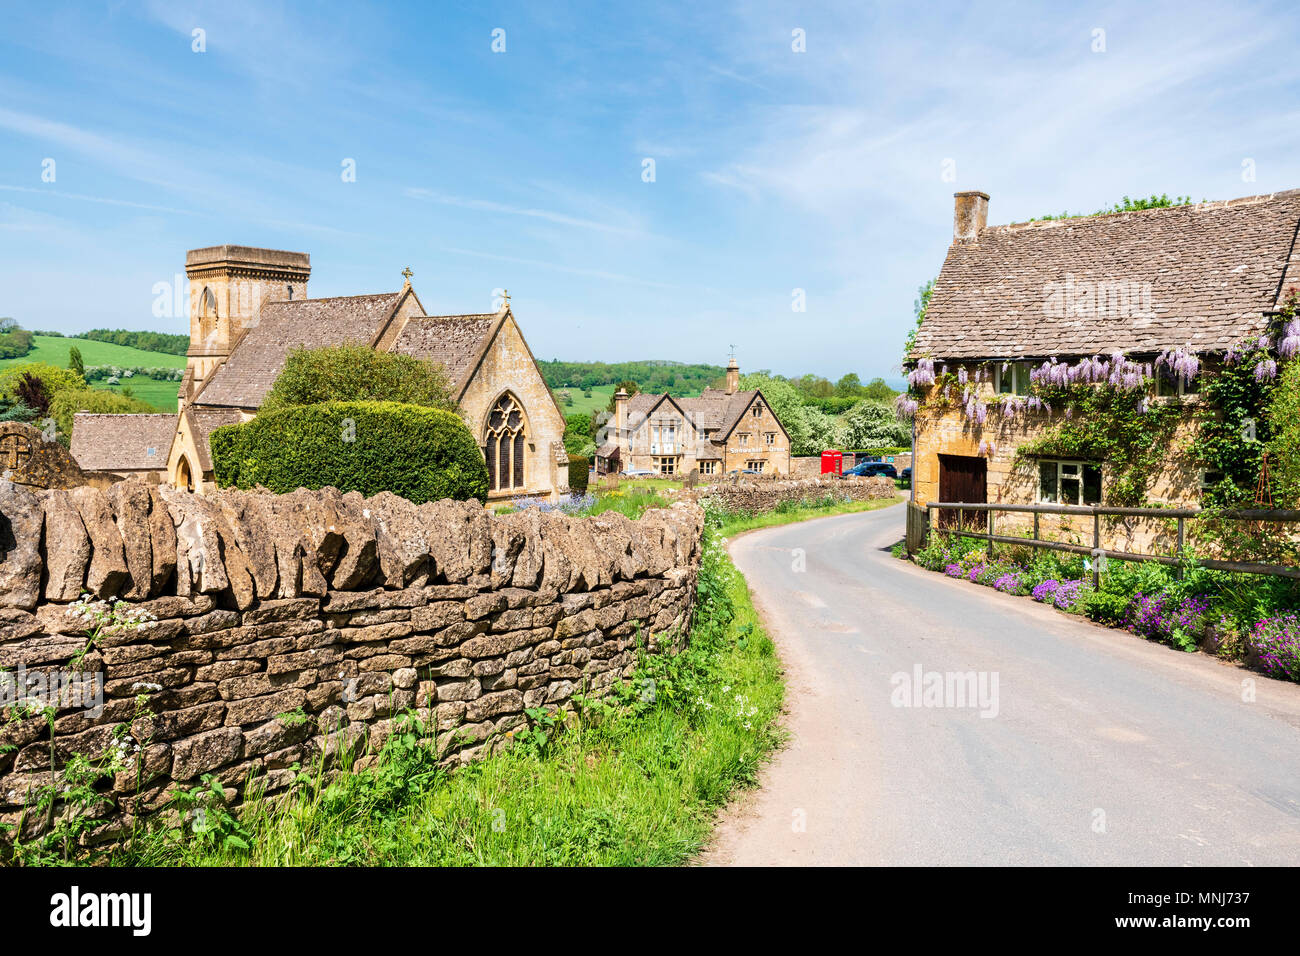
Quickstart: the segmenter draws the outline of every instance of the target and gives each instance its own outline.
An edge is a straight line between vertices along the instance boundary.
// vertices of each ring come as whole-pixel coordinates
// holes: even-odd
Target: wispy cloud
[[[412,187],[405,190],[405,194],[409,197],[474,211],[538,219],[560,225],[637,238],[646,236],[641,230],[568,215],[544,209],[515,206],[495,201],[453,196],[418,187]]]

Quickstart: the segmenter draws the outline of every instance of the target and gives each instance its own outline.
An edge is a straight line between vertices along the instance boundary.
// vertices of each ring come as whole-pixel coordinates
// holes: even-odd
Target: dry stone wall
[[[449,766],[502,746],[529,707],[563,706],[575,692],[598,696],[633,669],[638,638],[654,650],[683,638],[690,625],[701,549],[703,510],[688,501],[631,520],[615,512],[585,519],[532,510],[494,517],[473,501],[416,504],[384,492],[369,499],[328,489],[281,495],[232,491],[202,497],[130,480],[108,488],[35,491],[0,480],[0,668],[29,687],[73,670],[102,680],[102,711],[80,705],[58,709],[54,726],[56,766],[75,752],[95,757],[116,746],[129,758],[108,792],[121,820],[163,806],[172,787],[212,773],[236,798],[251,773],[272,793],[291,784],[294,766],[350,753],[371,761],[400,713],[414,709],[435,733],[439,754]],[[0,822],[15,822],[27,795],[50,782],[50,740],[46,722],[9,705],[0,724]],[[104,632],[87,653],[86,625],[67,612],[84,590],[157,618],[149,627]]]
[[[729,512],[762,512],[774,510],[781,502],[817,501],[832,496],[845,500],[860,501],[895,497],[898,493],[893,480],[881,477],[861,478],[828,478],[795,479],[783,478],[762,478],[722,481],[705,487],[683,492],[678,500],[688,498],[703,504],[707,503]]]

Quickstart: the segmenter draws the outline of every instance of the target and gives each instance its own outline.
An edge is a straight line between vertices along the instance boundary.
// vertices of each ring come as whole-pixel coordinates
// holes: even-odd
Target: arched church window
[[[487,465],[490,490],[498,491],[522,490],[525,486],[524,464],[525,422],[522,407],[512,395],[507,394],[501,397],[490,412],[487,420],[484,452]]]
[[[209,287],[204,287],[200,299],[199,315],[204,319],[216,317],[217,305],[215,296]]]

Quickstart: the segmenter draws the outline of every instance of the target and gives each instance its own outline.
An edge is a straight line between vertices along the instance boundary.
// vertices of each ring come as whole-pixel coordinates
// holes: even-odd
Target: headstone
[[[67,489],[87,484],[86,477],[67,449],[56,440],[31,425],[17,422],[2,422],[0,426],[0,476],[17,484],[35,488],[54,488]]]

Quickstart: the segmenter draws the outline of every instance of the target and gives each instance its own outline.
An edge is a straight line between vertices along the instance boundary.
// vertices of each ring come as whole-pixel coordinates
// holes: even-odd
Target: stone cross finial
[[[413,273],[408,266],[402,270],[402,274],[405,280],[405,285],[410,285],[410,280],[413,275]]]
[[[502,292],[503,308],[509,308],[510,296],[508,290],[503,288]]]

